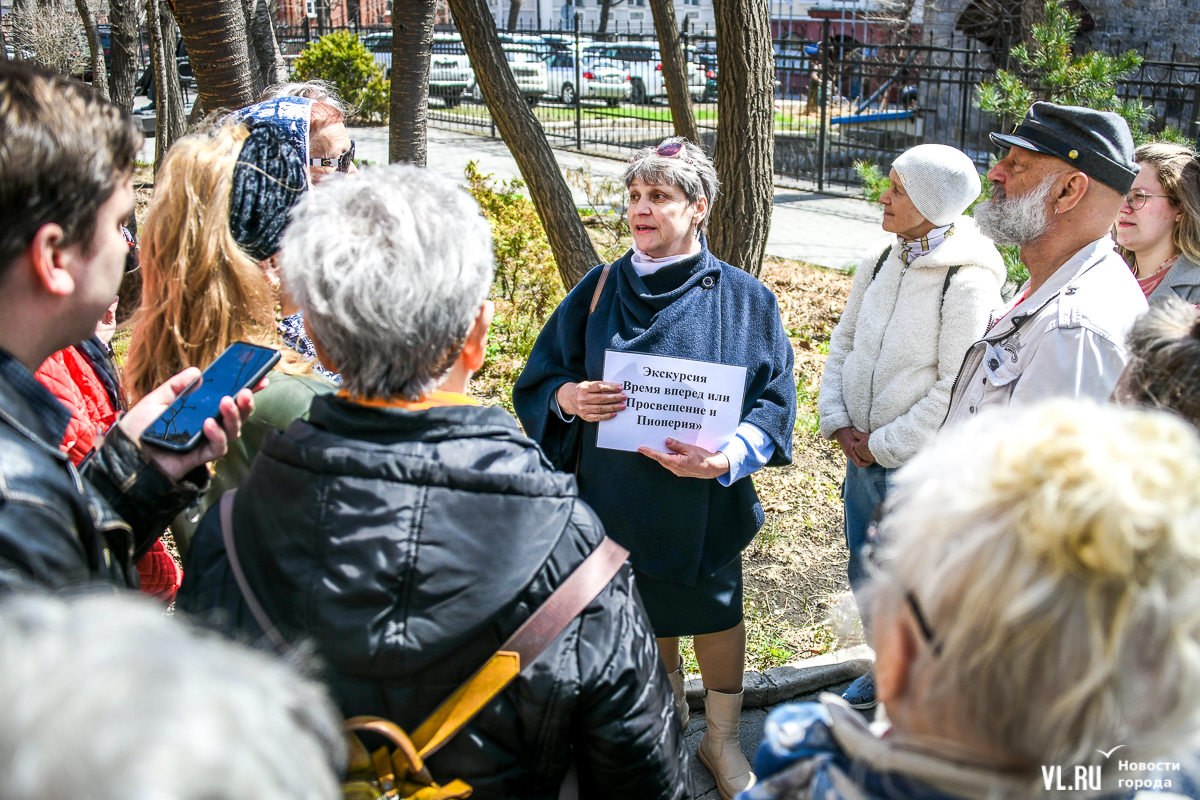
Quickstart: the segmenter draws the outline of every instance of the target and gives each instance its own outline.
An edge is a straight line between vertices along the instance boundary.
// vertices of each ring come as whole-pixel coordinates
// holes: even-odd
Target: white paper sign
[[[733,437],[740,420],[747,368],[697,361],[611,350],[606,352],[603,381],[621,385],[627,397],[626,408],[612,419],[598,423],[597,447],[630,451],[645,446],[668,453],[665,441],[668,437],[715,452],[724,448]]]

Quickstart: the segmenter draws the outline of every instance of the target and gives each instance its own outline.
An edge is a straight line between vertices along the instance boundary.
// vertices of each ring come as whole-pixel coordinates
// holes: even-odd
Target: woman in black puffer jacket
[[[344,714],[383,716],[411,732],[486,660],[600,543],[605,533],[592,511],[577,498],[573,477],[554,472],[540,451],[501,407],[482,408],[464,394],[470,374],[483,363],[492,306],[485,299],[492,275],[489,232],[473,203],[450,182],[413,167],[389,167],[363,180],[322,183],[301,205],[283,246],[286,287],[305,310],[307,328],[325,364],[343,376],[343,392],[314,399],[309,418],[266,440],[234,503],[233,522],[238,552],[252,588],[278,629],[291,640],[310,639],[327,667],[325,676]],[[687,798],[687,760],[670,690],[644,610],[627,565],[535,662],[427,763],[436,780],[463,779],[474,788],[473,798],[554,798],[573,757],[583,797]],[[189,556],[179,607],[200,616],[218,609],[241,635],[261,636],[229,570],[215,508],[201,523]]]

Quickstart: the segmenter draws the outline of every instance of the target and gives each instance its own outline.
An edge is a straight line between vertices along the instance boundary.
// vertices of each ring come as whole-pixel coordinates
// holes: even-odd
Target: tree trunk
[[[112,84],[110,88],[111,99],[118,106],[132,112],[139,64],[138,17],[136,0],[109,0],[109,14],[111,26],[111,44]]]
[[[607,28],[612,0],[601,0],[601,7],[598,25],[595,33],[598,38],[606,37],[607,32]]]
[[[509,31],[516,31],[517,29],[522,2],[522,0],[510,0],[509,12],[506,29]]]
[[[96,22],[89,4],[88,0],[76,0],[76,7],[81,19],[88,41],[90,52],[90,64],[92,71],[92,87],[107,99],[109,95],[107,76],[107,68],[105,63],[103,49]]]
[[[7,55],[7,51],[5,46],[6,42],[6,37],[4,31],[3,26],[0,26],[0,63],[8,61]]]
[[[774,62],[767,4],[754,0],[714,0],[718,64],[718,124],[714,162],[723,187],[713,207],[709,238],[710,248],[717,257],[756,276],[760,273],[771,218],[773,194],[774,118]]]
[[[163,0],[147,0],[147,23],[150,33],[156,109],[156,149],[154,170],[157,174],[170,147],[185,132],[184,106],[175,57],[176,34],[174,21]]]
[[[693,143],[700,144],[700,138],[687,82],[686,64],[681,45],[679,31],[676,20],[673,0],[649,0],[660,49],[663,77],[676,135],[685,137]]]
[[[1033,25],[1045,22],[1044,0],[1021,0],[1020,7],[1020,41],[1031,47],[1035,43],[1032,34]]]
[[[174,0],[173,8],[189,57],[196,84],[199,99],[205,109],[214,110],[221,108],[237,109],[253,103],[264,88],[260,79],[256,82],[252,65],[245,11],[240,0]]]
[[[563,284],[568,289],[573,288],[600,259],[581,221],[570,191],[565,182],[543,131],[523,97],[509,68],[485,0],[450,0],[450,6],[484,98],[503,139],[517,162],[551,246]]]
[[[407,0],[393,4],[392,24],[393,42],[390,88],[389,143],[389,163],[408,162],[422,167],[426,166],[427,150],[428,87],[431,67],[432,47],[437,0]]]
[[[273,18],[268,0],[248,0],[248,11],[247,22],[250,33],[250,47],[252,55],[257,59],[264,87],[287,81],[289,76],[287,66],[278,45],[273,22]]]

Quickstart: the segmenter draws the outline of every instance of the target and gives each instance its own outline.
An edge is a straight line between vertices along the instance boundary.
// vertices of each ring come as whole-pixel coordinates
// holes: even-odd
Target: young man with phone
[[[220,402],[220,419],[204,423],[205,443],[186,454],[138,444],[141,434],[200,373],[192,368],[173,377],[128,411],[77,470],[59,448],[70,414],[32,375],[47,356],[89,337],[118,289],[128,248],[119,226],[133,209],[132,168],[142,137],[130,115],[75,81],[24,63],[0,63],[0,512],[0,588],[32,584],[58,588],[99,580],[135,588],[139,585],[134,561],[150,548],[172,517],[193,501],[210,480],[204,464],[222,455],[254,405],[249,390]]]

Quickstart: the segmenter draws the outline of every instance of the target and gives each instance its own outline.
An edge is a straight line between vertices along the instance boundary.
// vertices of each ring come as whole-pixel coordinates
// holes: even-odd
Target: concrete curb
[[[801,695],[812,694],[828,687],[850,682],[867,672],[873,664],[874,654],[868,646],[861,645],[770,669],[764,673],[746,671],[743,681],[743,709],[763,708],[776,705]],[[697,713],[704,710],[704,691],[701,679],[697,677],[687,681],[686,692],[689,708]]]

